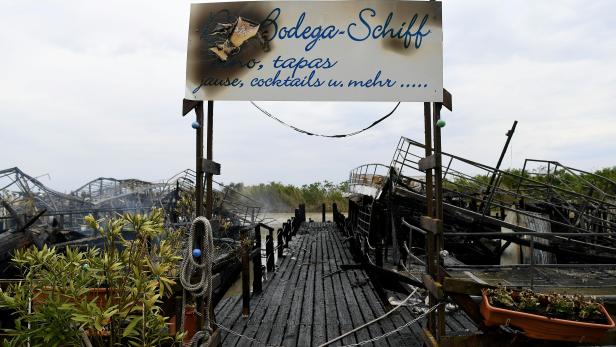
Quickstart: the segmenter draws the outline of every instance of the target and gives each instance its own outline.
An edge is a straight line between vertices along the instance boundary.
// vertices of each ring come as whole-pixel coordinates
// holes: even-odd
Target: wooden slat
[[[350,330],[361,325],[366,321],[362,314],[362,310],[355,296],[355,290],[359,291],[357,287],[353,288],[350,286],[354,285],[357,286],[357,282],[352,283],[350,278],[348,272],[342,272],[339,277],[342,285],[341,290],[349,312],[351,320],[351,326]],[[328,233],[328,239],[334,251],[334,257],[338,268],[343,264],[342,257],[345,256],[347,263],[350,259],[346,257],[345,250],[341,248],[338,242],[338,235],[333,232]],[[374,326],[371,326],[367,329],[362,329],[353,334],[357,342],[371,339],[369,332],[370,329],[374,329]],[[364,302],[360,305],[364,307],[371,304],[368,302]]]
[[[385,309],[365,271],[355,265],[350,252],[339,234],[332,228],[317,228],[313,226],[300,231],[290,244],[289,255],[279,260],[279,267],[274,276],[264,283],[262,293],[251,297],[251,315],[246,319],[241,319],[241,301],[239,297],[223,299],[216,311],[222,325],[268,345],[291,347],[319,345],[371,320],[385,313]],[[416,318],[408,307],[403,307],[396,313],[333,344],[337,346],[359,342],[383,335]],[[421,325],[414,324],[402,330],[365,346],[421,346],[423,342]],[[224,346],[257,346],[249,340],[220,331]],[[459,319],[448,318],[448,331],[460,331],[470,323],[461,313]]]

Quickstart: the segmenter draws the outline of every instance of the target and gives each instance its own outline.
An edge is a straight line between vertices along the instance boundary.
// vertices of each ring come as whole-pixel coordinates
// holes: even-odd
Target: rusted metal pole
[[[507,139],[500,156],[494,171],[491,176],[490,181],[486,190],[484,198],[485,200],[485,196],[488,196],[487,202],[483,199],[481,206],[482,215],[485,215],[487,211],[489,216],[490,215],[489,211],[490,207],[489,208],[496,187],[494,187],[495,183],[499,181],[496,178],[504,157],[508,149],[511,140],[516,128],[518,121],[517,123],[517,119],[513,124],[511,129],[506,133]]]
[[[250,247],[248,246],[249,240],[246,230],[241,230],[241,240],[242,262],[242,315],[245,319],[249,316],[250,312],[250,281],[249,266],[250,258],[249,260]]]

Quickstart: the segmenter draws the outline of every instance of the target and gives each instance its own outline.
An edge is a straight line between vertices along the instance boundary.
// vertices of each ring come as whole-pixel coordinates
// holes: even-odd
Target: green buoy
[[[441,128],[445,127],[446,123],[443,119],[439,119],[436,123],[436,126],[440,128]]]

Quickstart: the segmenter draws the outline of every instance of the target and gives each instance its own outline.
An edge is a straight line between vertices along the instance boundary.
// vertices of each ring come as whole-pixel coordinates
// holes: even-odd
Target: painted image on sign
[[[284,100],[442,101],[442,38],[440,2],[406,1],[332,1],[322,2],[294,1],[290,2],[236,2],[197,4],[192,5],[188,48],[186,98],[198,100]]]

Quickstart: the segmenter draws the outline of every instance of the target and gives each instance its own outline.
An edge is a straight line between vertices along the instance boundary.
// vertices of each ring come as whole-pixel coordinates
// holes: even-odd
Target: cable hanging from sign
[[[252,105],[268,117],[278,122],[283,125],[292,129],[296,131],[310,136],[314,136],[330,138],[342,138],[357,135],[361,133],[370,129],[389,117],[394,114],[398,107],[400,106],[401,102],[398,102],[392,110],[388,113],[382,117],[375,121],[367,127],[356,131],[344,134],[329,135],[325,134],[319,134],[307,131],[294,126],[287,123],[276,117],[253,101],[250,101]]]

